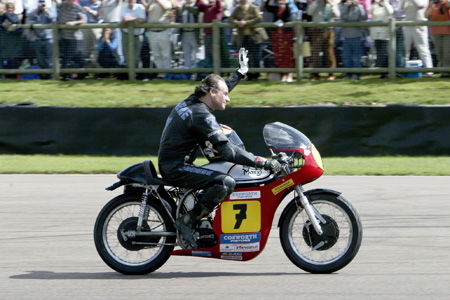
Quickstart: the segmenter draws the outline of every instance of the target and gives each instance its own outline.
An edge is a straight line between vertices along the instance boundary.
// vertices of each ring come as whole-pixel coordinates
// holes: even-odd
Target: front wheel
[[[125,194],[117,197],[108,202],[98,215],[94,230],[94,238],[97,251],[106,264],[116,271],[126,274],[135,275],[146,274],[154,271],[163,265],[168,259],[174,248],[175,236],[142,236],[130,237],[125,234],[136,230],[138,223],[138,219],[141,201],[138,196]],[[166,232],[175,232],[173,223],[163,207],[157,202],[150,201],[147,206],[146,211],[146,217],[142,225],[142,231],[153,232],[159,231]]]
[[[308,196],[309,201],[322,216],[326,223],[320,223],[323,231],[323,235],[318,235],[315,231],[307,215],[305,210],[300,208],[295,205],[290,205],[280,226],[280,238],[283,249],[285,253],[292,262],[300,268],[308,272],[315,273],[332,273],[342,268],[352,261],[356,255],[360,247],[362,238],[362,225],[357,213],[350,203],[341,196],[325,193],[321,193]]]

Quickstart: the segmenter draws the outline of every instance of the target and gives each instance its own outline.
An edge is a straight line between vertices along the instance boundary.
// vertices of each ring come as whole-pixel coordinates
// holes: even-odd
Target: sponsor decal
[[[221,254],[221,259],[232,260],[242,261],[243,260],[243,256],[242,253],[232,252],[224,252],[222,253]]]
[[[261,197],[261,192],[259,191],[243,191],[241,192],[233,192],[230,196],[230,200],[247,199],[260,199]]]
[[[260,250],[260,243],[258,242],[256,243],[234,244],[221,244],[220,247],[220,252],[256,252]]]
[[[238,233],[259,232],[261,225],[261,206],[259,201],[226,201],[221,203],[221,210],[222,216],[221,220],[222,230],[223,233]]]
[[[244,243],[252,243],[259,242],[260,240],[260,232],[255,232],[255,233],[235,234],[223,234],[220,236],[221,244],[225,244]]]
[[[210,257],[212,256],[212,252],[210,251],[201,251],[195,250],[191,252],[192,256],[206,257]]]
[[[259,169],[246,166],[244,166],[243,169],[243,175],[252,177],[253,178],[257,178],[264,174],[262,169]]]
[[[294,181],[292,179],[288,179],[290,180],[284,182],[276,187],[272,189],[272,193],[275,195],[279,194],[279,193],[288,188],[294,185]]]

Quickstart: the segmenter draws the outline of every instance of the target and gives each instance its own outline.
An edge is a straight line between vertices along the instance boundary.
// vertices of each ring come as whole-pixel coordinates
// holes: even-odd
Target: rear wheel
[[[121,195],[108,202],[99,214],[97,218],[94,230],[94,238],[96,247],[99,254],[106,264],[116,271],[126,274],[146,274],[154,271],[163,265],[168,259],[173,250],[176,236],[141,236],[131,237],[125,233],[132,231],[136,231],[141,201],[137,195]],[[143,222],[141,231],[146,232],[159,231],[170,232],[175,232],[172,221],[163,207],[158,202],[150,202],[147,206],[148,216]]]
[[[308,198],[311,204],[317,209],[324,219],[326,224],[320,223],[323,231],[323,235],[318,235],[315,231],[304,209],[299,208],[295,205],[291,205],[285,215],[285,218],[281,221],[280,232],[280,238],[283,249],[286,254],[291,261],[300,268],[308,272],[315,273],[332,273],[342,268],[352,261],[359,250],[362,238],[362,225],[358,215],[350,203],[340,196],[325,193],[311,195]]]

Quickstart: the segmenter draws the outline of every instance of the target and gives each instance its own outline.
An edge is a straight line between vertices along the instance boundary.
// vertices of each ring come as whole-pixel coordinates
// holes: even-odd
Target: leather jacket
[[[191,94],[188,98],[177,104],[168,117],[162,134],[158,156],[159,169],[164,178],[169,179],[177,176],[181,166],[187,164],[191,164],[195,160],[198,147],[208,141],[217,149],[224,160],[250,166],[256,166],[256,156],[238,147],[231,143],[223,132],[215,117],[212,113],[211,109],[194,94]],[[234,88],[243,76],[239,72],[235,72],[229,77],[225,81],[230,92]]]

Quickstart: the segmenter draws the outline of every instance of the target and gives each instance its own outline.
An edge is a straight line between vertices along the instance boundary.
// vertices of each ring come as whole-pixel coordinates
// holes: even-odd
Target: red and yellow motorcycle
[[[362,226],[357,212],[339,192],[327,189],[304,190],[303,185],[320,177],[323,173],[322,159],[316,148],[306,136],[296,129],[279,122],[266,124],[263,131],[264,139],[272,154],[283,166],[283,171],[276,175],[268,171],[221,161],[210,162],[202,167],[228,174],[236,180],[236,189],[211,215],[199,221],[193,234],[199,248],[193,250],[176,230],[175,219],[193,208],[202,191],[170,186],[159,177],[150,160],[131,166],[118,174],[119,181],[106,189],[113,190],[124,185],[124,193],[116,197],[106,204],[97,217],[94,232],[95,245],[99,254],[106,264],[116,271],[126,274],[144,274],[155,271],[165,263],[171,255],[193,256],[226,260],[245,261],[255,258],[263,251],[268,239],[276,210],[285,198],[291,199],[281,214],[278,224],[281,244],[286,255],[299,268],[312,273],[329,273],[337,271],[351,262],[359,250],[362,238]],[[231,142],[241,143],[235,132],[228,128]]]

